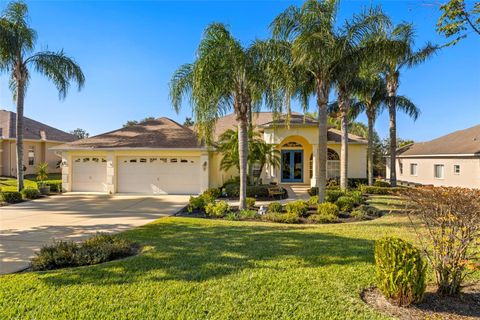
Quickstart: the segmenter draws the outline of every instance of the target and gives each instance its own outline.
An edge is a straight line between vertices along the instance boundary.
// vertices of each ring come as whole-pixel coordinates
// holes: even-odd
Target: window
[[[332,149],[327,149],[327,179],[337,178],[340,177],[340,158],[338,153]],[[313,168],[312,166],[312,170],[313,172]]]
[[[33,146],[29,146],[28,151],[28,165],[31,166],[35,165],[35,147]]]
[[[139,162],[142,163],[146,163],[147,161],[147,159],[145,158],[140,158]]]
[[[170,163],[177,163],[178,161],[178,159],[176,158],[171,158],[170,161]]]
[[[183,163],[188,163],[188,160],[186,159],[181,159],[180,162]]]
[[[458,174],[456,175],[460,174],[460,165],[454,165],[454,174]]]
[[[302,145],[296,142],[290,142],[283,144],[282,148],[283,147],[288,148],[301,148],[302,146]]]
[[[259,162],[256,162],[252,164],[252,173],[254,177],[260,177],[261,173],[261,166]]]
[[[81,160],[85,163],[90,161],[90,158],[84,158]]]
[[[434,177],[438,179],[443,179],[444,177],[444,165],[439,164],[435,164],[434,167]]]
[[[130,163],[136,163],[137,161],[137,160],[135,157],[134,159],[130,159]]]
[[[403,163],[401,162],[399,162],[399,170],[401,176],[403,173]]]
[[[417,164],[415,163],[411,163],[410,166],[410,175],[415,176],[417,175]]]
[[[94,157],[93,159],[92,157],[92,161],[96,163],[98,163],[99,162],[99,158]]]

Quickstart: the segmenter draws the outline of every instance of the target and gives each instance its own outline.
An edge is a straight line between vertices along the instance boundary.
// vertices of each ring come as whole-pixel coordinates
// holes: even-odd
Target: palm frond
[[[62,50],[57,52],[47,51],[37,53],[25,60],[25,65],[32,64],[37,72],[41,73],[52,81],[58,90],[60,99],[62,99],[66,97],[72,81],[76,83],[79,91],[81,90],[85,82],[85,77],[80,67],[73,58],[66,56]]]

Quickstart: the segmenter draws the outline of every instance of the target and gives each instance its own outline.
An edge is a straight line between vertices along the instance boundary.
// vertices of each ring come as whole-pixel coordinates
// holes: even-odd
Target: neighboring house
[[[195,131],[167,118],[159,118],[89,138],[65,144],[51,149],[62,153],[63,181],[63,188],[68,191],[120,193],[169,194],[197,194],[210,187],[220,187],[226,180],[239,175],[233,168],[227,172],[220,170],[221,153],[200,143]],[[318,158],[318,121],[296,114],[292,115],[290,126],[286,126],[283,120],[273,123],[273,113],[263,112],[253,116],[253,121],[256,127],[263,135],[266,142],[274,144],[281,150],[282,166],[277,168],[266,167],[261,174],[262,182],[292,183],[313,185],[316,173],[313,164]],[[349,178],[366,178],[366,140],[351,134],[349,149]],[[333,129],[328,130],[328,158],[327,171],[330,178],[338,177],[340,172],[339,156],[340,150],[340,131]],[[219,118],[215,128],[215,140],[228,129],[236,129],[236,122],[234,114]]]
[[[49,172],[59,172],[62,170],[56,166],[61,158],[48,148],[76,140],[73,135],[25,117],[24,120],[24,142],[23,163],[26,169],[24,174],[35,174],[37,165],[40,163],[47,162],[49,166]],[[0,110],[0,176],[16,176],[17,172],[16,163],[16,113],[4,110]]]
[[[471,188],[480,188],[480,125],[478,125],[464,130],[460,130],[430,141],[421,143],[415,143],[404,147],[397,150],[397,179],[401,182],[415,183],[424,185],[445,186],[455,186]],[[390,175],[389,161],[387,161],[387,179]]]

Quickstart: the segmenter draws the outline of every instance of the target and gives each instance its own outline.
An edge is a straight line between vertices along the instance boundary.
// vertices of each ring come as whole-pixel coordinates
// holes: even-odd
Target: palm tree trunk
[[[368,185],[371,186],[373,185],[373,149],[374,127],[374,119],[372,115],[371,114],[367,114],[368,120],[368,138],[367,155],[367,159],[368,181]]]
[[[238,125],[239,153],[239,159],[240,169],[239,167],[240,183],[239,206],[239,210],[243,210],[246,209],[246,198],[247,176],[247,168],[248,146],[248,123],[246,115],[242,115],[238,117],[239,122]]]
[[[17,164],[16,162],[17,170],[17,189],[19,192],[23,190],[24,186],[23,153],[24,149],[23,144],[23,137],[24,115],[24,93],[25,85],[24,81],[19,80],[17,83],[16,108],[16,148]]]
[[[327,146],[328,141],[327,136],[327,121],[328,113],[327,109],[329,85],[324,81],[319,81],[317,87],[317,95],[318,117],[318,166],[317,170],[318,174],[315,183],[318,188],[318,202],[321,203],[325,201],[326,182]]]
[[[341,143],[340,166],[340,188],[346,190],[348,187],[348,117],[349,103],[348,94],[343,90],[341,90],[339,100],[339,107],[341,114]]]
[[[387,87],[389,99],[388,103],[389,109],[389,124],[390,146],[389,150],[390,156],[390,183],[393,188],[397,185],[396,170],[396,124],[396,103],[395,99],[396,95],[396,91],[398,86],[396,81],[391,78],[389,82],[387,79]]]

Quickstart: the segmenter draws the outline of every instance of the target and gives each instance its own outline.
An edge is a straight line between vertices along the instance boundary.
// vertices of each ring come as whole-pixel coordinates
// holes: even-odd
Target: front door
[[[303,182],[303,150],[282,150],[281,171],[281,182]]]

